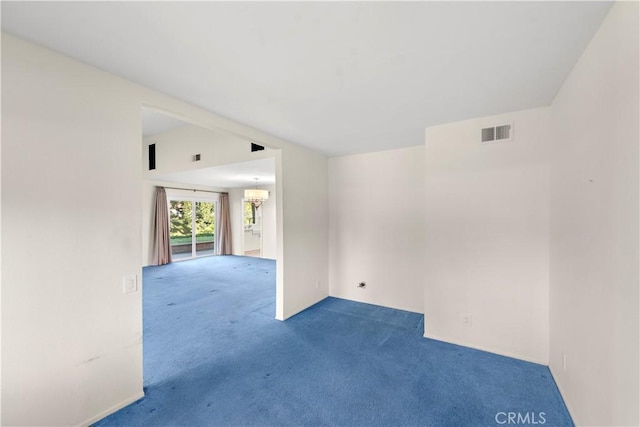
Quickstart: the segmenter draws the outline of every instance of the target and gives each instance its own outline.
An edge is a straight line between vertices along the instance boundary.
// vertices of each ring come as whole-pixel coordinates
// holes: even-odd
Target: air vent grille
[[[504,141],[511,140],[513,136],[512,133],[512,124],[505,124],[484,128],[481,129],[481,142],[485,143],[490,142]]]
[[[495,139],[495,128],[493,127],[489,127],[491,128],[486,128],[482,129],[482,137],[481,141],[483,142],[487,142],[494,141]]]
[[[156,168],[156,144],[154,143],[149,145],[148,150],[149,170],[155,170]]]
[[[496,133],[496,140],[510,139],[510,135],[511,125],[506,125],[498,126],[494,129],[496,129],[495,135]]]

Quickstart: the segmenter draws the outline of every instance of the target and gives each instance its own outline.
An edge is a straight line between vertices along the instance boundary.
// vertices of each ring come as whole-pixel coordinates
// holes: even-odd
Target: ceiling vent
[[[513,139],[513,125],[511,123],[499,125],[494,126],[481,129],[481,142],[486,143],[504,141],[508,141]]]

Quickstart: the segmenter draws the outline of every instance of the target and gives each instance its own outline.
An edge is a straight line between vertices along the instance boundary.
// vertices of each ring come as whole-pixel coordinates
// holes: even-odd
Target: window
[[[249,226],[256,223],[256,209],[254,205],[252,203],[248,202],[244,202],[244,224],[245,226]]]

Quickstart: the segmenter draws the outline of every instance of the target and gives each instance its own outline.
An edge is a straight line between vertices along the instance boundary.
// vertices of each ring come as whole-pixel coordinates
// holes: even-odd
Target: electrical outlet
[[[320,280],[316,280],[316,289],[319,289],[320,287]]]
[[[562,361],[563,371],[566,371],[567,367],[567,358],[566,354],[563,354],[562,357]]]
[[[461,317],[462,317],[462,322],[464,326],[468,327],[472,327],[472,318],[471,314],[467,313],[463,313]]]

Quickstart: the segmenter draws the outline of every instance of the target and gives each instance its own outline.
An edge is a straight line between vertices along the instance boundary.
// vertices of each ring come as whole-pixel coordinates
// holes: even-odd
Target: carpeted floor
[[[144,269],[144,348],[145,398],[100,421],[98,426],[271,426],[300,425],[371,426],[487,426],[507,424],[510,411],[516,420],[552,426],[573,425],[547,367],[423,338],[422,315],[333,298],[329,298],[284,322],[275,320],[275,261],[254,258],[226,256],[205,258]]]

